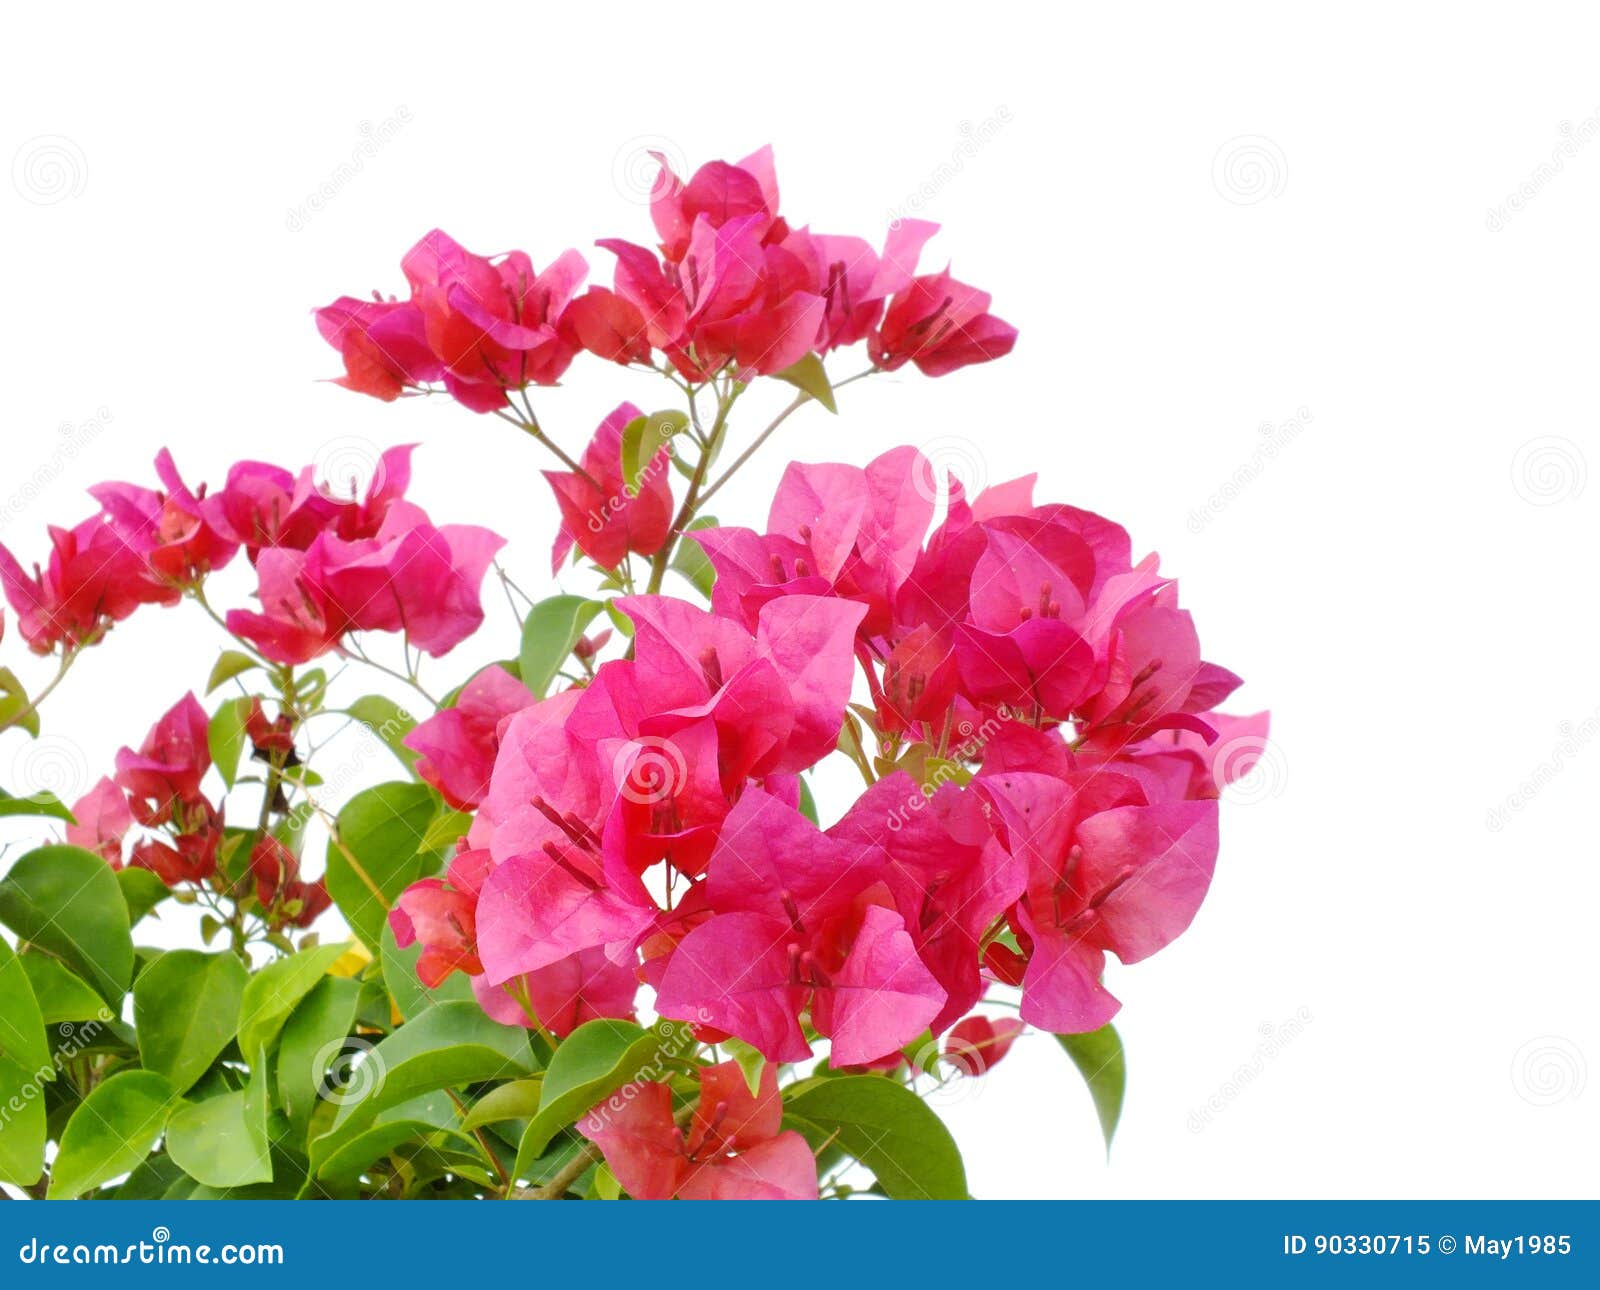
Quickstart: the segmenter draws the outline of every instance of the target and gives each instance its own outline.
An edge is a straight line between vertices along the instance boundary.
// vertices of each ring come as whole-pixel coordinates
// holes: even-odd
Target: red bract
[[[249,869],[254,880],[256,896],[269,926],[275,929],[287,926],[306,928],[332,904],[323,879],[307,882],[299,879],[299,858],[276,838],[267,836],[258,843],[250,854]]]
[[[634,406],[625,402],[613,411],[596,430],[579,463],[581,472],[544,472],[560,508],[562,523],[552,554],[552,569],[557,573],[574,545],[604,569],[613,570],[632,552],[648,557],[658,552],[669,536],[673,514],[667,450],[663,447],[645,467],[634,485],[627,484],[622,467],[623,431],[628,424],[644,415]]]
[[[141,552],[103,516],[98,515],[70,529],[49,528],[52,551],[46,568],[27,575],[8,548],[0,544],[0,584],[17,615],[19,629],[33,652],[46,655],[60,646],[71,648],[97,641],[111,624],[128,618],[141,604],[174,604],[180,597],[179,588],[156,577]]]
[[[991,1018],[973,1014],[958,1022],[951,1028],[944,1045],[944,1058],[964,1074],[972,1077],[985,1074],[1007,1055],[1016,1039],[1026,1027],[1016,1018]]]
[[[1017,330],[989,313],[990,295],[952,279],[948,272],[917,278],[891,300],[881,322],[869,339],[869,353],[875,366],[892,371],[911,361],[925,375],[938,376],[971,364],[988,361],[1009,354],[1015,343]]]
[[[347,372],[337,383],[387,401],[437,380],[462,404],[477,412],[492,412],[507,405],[507,391],[557,382],[578,349],[560,320],[586,271],[586,263],[576,251],[567,251],[541,272],[521,250],[497,259],[474,255],[437,228],[424,236],[401,260],[412,295],[407,301],[342,298],[317,311],[317,324],[324,338],[340,350]]]
[[[67,826],[66,839],[71,844],[99,854],[115,868],[122,866],[124,840],[134,824],[133,816],[125,793],[110,778],[102,777],[86,794],[73,803],[71,808],[75,823]]]
[[[167,824],[186,807],[200,802],[200,782],[211,763],[207,733],[210,719],[191,692],[159,719],[137,751],[125,747],[116,757],[116,782],[130,797],[133,813],[142,825]]]
[[[738,1065],[731,1062],[699,1068],[700,1094],[686,1131],[674,1119],[670,1086],[656,1082],[634,1083],[593,1109],[577,1128],[601,1148],[608,1166],[622,1187],[635,1199],[735,1199],[752,1200],[817,1199],[817,1169],[809,1146],[798,1132],[781,1129],[783,1112],[774,1067],[763,1068],[758,1090],[752,1094]]]

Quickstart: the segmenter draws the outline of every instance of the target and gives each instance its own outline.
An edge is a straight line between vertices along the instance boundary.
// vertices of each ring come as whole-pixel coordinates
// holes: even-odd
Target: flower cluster
[[[309,466],[297,473],[254,460],[233,465],[219,491],[187,487],[165,450],[155,461],[162,490],[107,482],[90,490],[102,510],[69,531],[52,527],[50,564],[28,575],[8,548],[0,544],[0,582],[31,648],[40,655],[89,645],[143,604],[176,604],[186,593],[198,594],[207,575],[229,564],[242,547],[257,573],[259,610],[231,609],[225,624],[273,663],[302,663],[336,648],[351,631],[402,632],[411,646],[432,655],[444,654],[482,624],[479,590],[486,568],[504,540],[480,526],[434,526],[422,509],[407,500],[411,447],[384,453],[365,496],[339,497]]]
[[[455,800],[479,809],[447,881],[431,881],[402,899],[396,931],[427,943],[429,960],[525,1002],[543,993],[540,975],[559,971],[600,1016],[631,1014],[630,978],[655,986],[659,1012],[744,1041],[775,1062],[801,1061],[826,1036],[834,1065],[865,1066],[894,1058],[925,1029],[939,1035],[975,1007],[992,981],[1022,987],[1022,1020],[1059,1033],[1095,1030],[1119,1007],[1101,982],[1106,951],[1131,964],[1157,951],[1187,927],[1206,891],[1217,856],[1218,744],[1265,731],[1264,717],[1232,718],[1215,712],[1239,678],[1201,659],[1194,627],[1153,557],[1134,565],[1124,529],[1082,509],[1031,503],[1031,479],[952,499],[932,535],[931,464],[914,449],[897,449],[865,467],[793,465],[783,479],[764,534],[722,527],[693,533],[717,572],[711,613],[662,595],[618,599],[633,628],[631,656],[602,664],[588,683],[534,704],[508,677],[486,674],[460,714],[443,714],[417,732],[418,745],[453,749],[420,768]],[[862,767],[872,784],[826,831],[802,813],[799,776],[844,742],[860,748],[860,724],[846,709],[859,677],[880,748]],[[1250,759],[1233,757],[1219,773],[1242,774]],[[533,1004],[531,1021],[561,1027]]]
[[[612,237],[596,242],[616,258],[613,286],[578,290],[589,268],[580,253],[569,249],[541,271],[522,250],[491,258],[473,254],[438,229],[427,233],[401,260],[410,295],[406,300],[344,297],[317,311],[318,329],[343,357],[343,386],[385,400],[439,385],[472,411],[505,410],[510,392],[557,383],[580,350],[616,363],[654,368],[665,362],[686,381],[700,382],[727,368],[749,378],[782,373],[804,360],[865,340],[874,367],[891,371],[909,362],[933,376],[1009,353],[1016,330],[989,313],[990,297],[943,272],[917,275],[918,259],[937,226],[917,219],[898,222],[879,251],[858,237],[813,234],[782,216],[771,149],[764,148],[737,163],[710,162],[683,181],[664,160],[652,191],[651,214],[659,241],[655,249]]]

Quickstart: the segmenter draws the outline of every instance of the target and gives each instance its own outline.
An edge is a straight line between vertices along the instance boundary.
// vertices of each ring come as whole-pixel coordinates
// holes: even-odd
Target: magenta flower
[[[500,732],[507,719],[536,702],[530,691],[501,667],[492,666],[483,670],[463,687],[453,706],[444,708],[409,731],[402,742],[418,754],[416,769],[419,777],[436,788],[453,809],[474,811],[487,793],[500,741]]]
[[[617,568],[631,552],[646,556],[654,555],[666,543],[674,516],[667,450],[663,447],[641,473],[636,487],[629,487],[623,473],[621,455],[623,431],[629,423],[644,415],[633,405],[625,402],[608,415],[596,430],[581,458],[582,473],[545,471],[561,512],[562,522],[552,555],[552,570],[557,573],[574,545],[607,571]]]

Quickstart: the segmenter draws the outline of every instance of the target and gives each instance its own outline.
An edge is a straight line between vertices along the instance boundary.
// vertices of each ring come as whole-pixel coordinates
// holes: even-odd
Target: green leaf
[[[19,859],[0,884],[0,920],[28,942],[60,957],[114,1006],[119,1004],[131,981],[134,959],[128,911],[113,871],[103,858],[73,846],[55,845],[38,848]]]
[[[538,1113],[543,1077],[535,1077],[509,1082],[495,1087],[476,1102],[462,1122],[462,1131],[469,1131],[484,1125],[512,1120],[530,1120]]]
[[[116,878],[129,914],[130,924],[137,924],[159,904],[171,895],[171,891],[153,871],[139,867],[128,867],[117,871]]]
[[[313,1144],[316,1177],[331,1185],[354,1179],[375,1160],[388,1155],[407,1142],[418,1141],[433,1144],[451,1144],[460,1149],[477,1151],[476,1142],[459,1132],[455,1107],[446,1094],[434,1093],[413,1099],[378,1115],[370,1127],[350,1135],[341,1135],[337,1142],[330,1134]]]
[[[1126,1087],[1126,1059],[1121,1039],[1112,1025],[1108,1024],[1089,1033],[1056,1035],[1057,1040],[1072,1060],[1088,1085],[1100,1123],[1108,1152],[1120,1118]]]
[[[210,674],[206,687],[205,693],[209,695],[229,680],[259,666],[258,662],[248,655],[236,650],[223,650],[219,656]]]
[[[752,1097],[758,1096],[766,1059],[762,1053],[747,1043],[731,1036],[719,1045],[739,1066],[748,1089]]]
[[[273,962],[251,977],[242,994],[239,1009],[238,1039],[241,1052],[256,1052],[268,1048],[301,1000],[311,991],[348,948],[347,941],[309,949]]]
[[[18,960],[26,973],[45,1025],[92,1020],[111,1020],[111,1015],[104,1002],[91,987],[53,956],[33,951],[26,951],[18,955]]]
[[[894,1199],[966,1199],[968,1194],[964,1167],[955,1142],[936,1114],[914,1093],[895,1080],[875,1075],[858,1075],[804,1081],[787,1100],[786,1112],[813,1131],[806,1134],[815,1147],[830,1137],[851,1156],[871,1170],[886,1193]]]
[[[303,1140],[320,1097],[324,1079],[355,1022],[360,985],[354,978],[324,977],[299,1004],[283,1027],[276,1066],[278,1098],[298,1138]]]
[[[212,761],[227,787],[231,789],[234,785],[239,765],[247,740],[246,724],[251,710],[251,700],[243,696],[222,702],[209,722],[207,736]]]
[[[419,941],[401,950],[395,942],[392,930],[386,923],[380,946],[381,969],[384,984],[402,1019],[409,1019],[435,1003],[454,1000],[467,1001],[474,998],[470,978],[464,973],[454,972],[438,987],[431,990],[422,985],[416,974],[415,965],[424,948]]]
[[[416,719],[395,701],[383,695],[371,694],[355,699],[345,710],[348,714],[363,723],[395,756],[409,772],[413,770],[418,756],[401,741],[416,725]]]
[[[0,1056],[10,1060],[25,1071],[54,1070],[43,1016],[26,969],[7,942],[0,938]]]
[[[374,1125],[379,1113],[427,1093],[464,1084],[514,1078],[531,1073],[535,1065],[525,1029],[500,1025],[487,1017],[475,1001],[435,1004],[369,1050],[362,1064],[354,1068],[332,1129],[311,1144],[312,1161],[319,1169],[345,1144]]]
[[[799,796],[799,809],[802,815],[812,823],[820,826],[819,814],[813,793],[808,781],[802,775],[800,779]]]
[[[62,1133],[58,1153],[53,1164],[48,1196],[53,1199],[77,1197],[139,1166],[163,1132],[175,1095],[166,1079],[155,1071],[128,1070],[116,1073],[94,1088],[71,1115]]]
[[[651,413],[634,419],[623,428],[621,440],[621,465],[625,485],[631,494],[636,494],[643,476],[658,453],[689,425],[689,418],[683,411],[669,410]]]
[[[557,1048],[543,1079],[539,1112],[527,1129],[518,1150],[517,1176],[529,1176],[525,1167],[540,1157],[557,1132],[576,1121],[602,1100],[637,1077],[644,1068],[657,1062],[663,1054],[683,1054],[693,1049],[692,1031],[676,1022],[661,1021],[651,1031],[621,1020],[595,1019],[578,1026]]]
[[[240,1002],[250,973],[234,953],[209,954],[193,949],[168,950],[141,972],[134,984],[134,1017],[142,1066],[165,1075],[175,1091],[182,1094],[194,1085],[235,1037],[240,1011]]]
[[[29,701],[25,688],[9,667],[0,668],[0,729],[9,728],[14,721],[16,726],[37,738],[40,732],[40,723],[37,710],[30,711],[27,716],[17,722],[16,715],[28,707]]]
[[[0,1056],[0,1107],[5,1108],[5,1119],[0,1131],[0,1181],[26,1187],[34,1184],[42,1177],[46,1143],[49,1135],[46,1103],[39,1069],[22,1066],[7,1057]]]
[[[56,818],[70,824],[77,823],[72,813],[51,791],[43,790],[22,798],[15,797],[0,788],[0,818],[15,816],[30,816]]]
[[[427,784],[392,782],[367,789],[353,797],[339,813],[335,836],[327,848],[326,877],[327,889],[352,929],[370,947],[378,946],[390,906],[408,886],[437,869],[438,853],[422,849],[441,801]]]
[[[540,602],[532,607],[525,618],[519,660],[523,684],[538,698],[543,698],[579,639],[605,603],[571,595],[560,595]]]
[[[268,1133],[269,1096],[267,1066],[261,1053],[246,1089],[183,1105],[173,1112],[166,1128],[166,1150],[188,1176],[211,1188],[237,1188],[273,1180]]]
[[[774,376],[794,386],[821,404],[831,413],[837,414],[838,410],[832,385],[818,356],[813,352]]]
[[[703,597],[710,598],[716,581],[716,571],[699,543],[686,538],[677,542],[669,567],[690,582]],[[718,522],[714,517],[704,516],[697,519],[687,526],[686,532],[718,527]]]

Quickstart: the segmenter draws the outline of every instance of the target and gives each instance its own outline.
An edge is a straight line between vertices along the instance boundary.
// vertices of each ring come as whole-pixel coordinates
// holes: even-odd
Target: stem
[[[673,522],[666,542],[652,559],[646,593],[652,595],[659,592],[667,569],[683,533],[709,495],[700,496],[700,490],[718,445],[726,432],[728,416],[742,390],[731,389],[727,394],[719,394],[717,416],[698,460],[684,500]]]
[[[700,499],[701,504],[708,502],[753,455],[792,413],[812,399],[810,395],[802,391],[757,437],[723,473],[713,482]],[[878,369],[872,368],[835,383],[832,388],[837,390],[874,373]]]
[[[0,724],[0,733],[22,723],[35,713],[41,704],[63,680],[80,652],[79,647],[71,647],[64,650],[56,674],[22,709]]]
[[[566,467],[598,489],[600,485],[579,463],[572,458],[542,430],[536,419],[532,419],[531,408],[528,413],[528,421],[498,409],[493,414],[527,433],[551,452]]]

